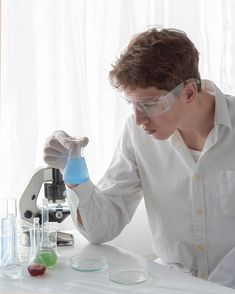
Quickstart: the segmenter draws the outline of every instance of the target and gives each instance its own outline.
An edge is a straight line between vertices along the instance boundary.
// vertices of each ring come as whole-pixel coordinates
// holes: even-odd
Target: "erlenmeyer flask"
[[[30,241],[31,249],[31,257],[28,266],[28,272],[29,272],[31,276],[37,276],[42,275],[45,273],[46,269],[46,265],[40,255],[40,235],[39,218],[37,217],[33,219],[34,223],[33,224],[33,228],[31,231]]]
[[[64,182],[68,184],[79,184],[87,182],[89,178],[89,176],[87,168],[85,159],[82,155],[82,150],[84,146],[88,143],[88,139],[86,138],[70,137],[67,139],[69,147],[69,155],[68,159],[63,175]]]
[[[48,218],[48,199],[44,198],[42,201],[42,219],[41,234],[40,251],[40,255],[47,267],[53,267],[56,265],[57,261],[57,255],[50,241],[49,236],[49,223]]]

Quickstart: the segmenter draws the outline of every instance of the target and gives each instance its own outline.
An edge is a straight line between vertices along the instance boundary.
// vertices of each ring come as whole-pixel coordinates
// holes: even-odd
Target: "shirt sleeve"
[[[234,272],[235,268],[235,246],[219,263],[216,268],[212,271],[208,278],[209,281],[214,282],[220,284],[224,286],[230,287],[235,289],[235,276]]]
[[[67,188],[67,197],[70,208],[73,221],[79,231],[92,243],[101,243],[109,241],[115,238],[122,230],[127,223],[129,223],[142,197],[142,193],[141,184],[138,172],[131,136],[131,125],[127,123],[123,133],[119,141],[110,165],[108,169],[103,177],[96,186],[90,181],[84,184],[82,184],[72,189]],[[77,210],[78,208],[83,222],[83,227],[77,221]]]

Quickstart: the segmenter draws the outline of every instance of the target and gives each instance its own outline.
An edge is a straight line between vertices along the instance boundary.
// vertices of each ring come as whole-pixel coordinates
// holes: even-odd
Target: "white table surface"
[[[0,278],[0,294],[20,294],[36,293],[61,294],[74,293],[78,294],[82,293],[86,294],[95,293],[99,294],[138,293],[144,293],[142,294],[152,293],[156,294],[160,293],[164,293],[180,294],[185,293],[189,294],[194,293],[210,293],[217,294],[235,293],[235,290],[195,278],[183,273],[176,272],[175,270],[167,268],[128,251],[108,245],[90,245],[85,238],[81,236],[79,232],[73,232],[75,236],[75,245],[71,247],[58,248],[59,260],[57,266],[53,269],[47,269],[46,275],[39,277],[30,277],[25,266],[21,280],[12,280],[2,276]],[[122,285],[111,282],[108,278],[108,270],[119,266],[137,266],[139,265],[147,265],[148,269],[153,277],[150,281],[136,285]],[[101,271],[93,272],[81,272],[73,270],[70,266],[69,262],[69,258],[78,254],[96,254],[105,256],[109,264],[108,268]]]

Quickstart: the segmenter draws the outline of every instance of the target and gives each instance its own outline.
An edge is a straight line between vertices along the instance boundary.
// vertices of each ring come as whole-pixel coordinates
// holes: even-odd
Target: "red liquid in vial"
[[[32,265],[29,265],[28,268],[28,272],[29,272],[31,276],[36,276],[43,275],[45,273],[46,267],[44,265],[40,264],[36,264]]]

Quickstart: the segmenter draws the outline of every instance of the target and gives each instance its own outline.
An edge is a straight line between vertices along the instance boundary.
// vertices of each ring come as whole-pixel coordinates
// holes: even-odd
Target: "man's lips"
[[[155,133],[155,129],[150,129],[143,126],[143,128],[146,133],[151,135],[151,134]]]
[[[156,130],[146,130],[146,132],[150,135],[156,132],[154,131]]]

